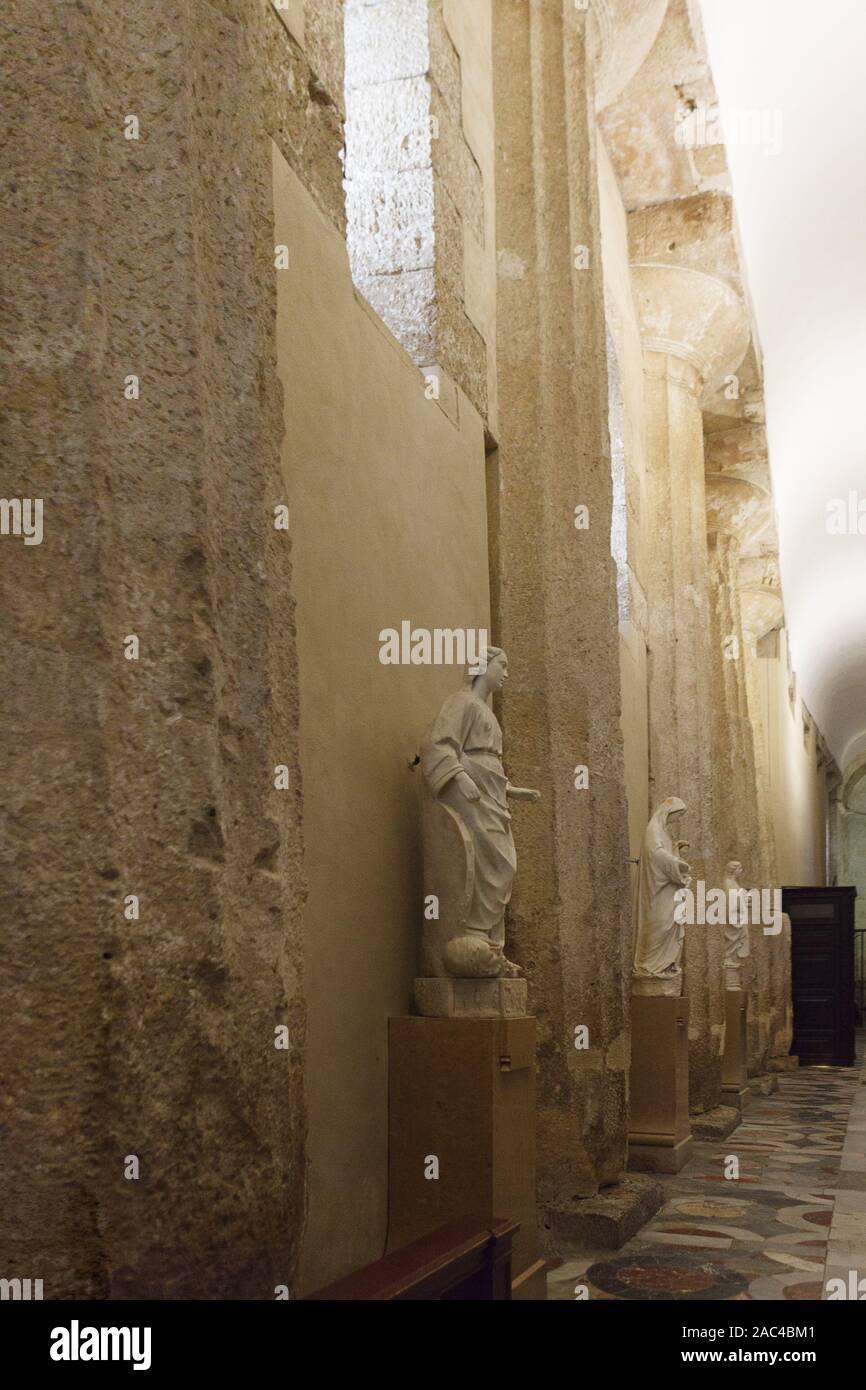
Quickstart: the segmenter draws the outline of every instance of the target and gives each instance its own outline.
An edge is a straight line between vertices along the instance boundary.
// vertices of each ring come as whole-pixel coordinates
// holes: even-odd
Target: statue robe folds
[[[635,905],[635,944],[634,973],[636,977],[675,980],[681,978],[681,961],[684,937],[684,913],[677,911],[677,891],[690,885],[690,875],[683,871],[677,845],[668,828],[668,818],[685,810],[684,802],[670,797],[659,807],[647,826],[640,858],[638,884]]]
[[[424,947],[426,973],[439,976],[468,977],[496,976],[517,971],[504,957],[505,913],[511,894],[516,868],[516,855],[506,797],[507,779],[502,762],[502,736],[500,726],[490,707],[467,687],[446,699],[420,750],[425,785],[424,828],[425,898],[436,898],[439,917],[425,920]],[[478,800],[467,800],[455,779],[460,771],[466,773],[481,793]]]

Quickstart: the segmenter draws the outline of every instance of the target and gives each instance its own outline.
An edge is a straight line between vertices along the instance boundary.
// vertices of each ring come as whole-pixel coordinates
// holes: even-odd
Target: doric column
[[[772,519],[768,491],[744,478],[707,469],[706,480],[708,547],[710,580],[714,758],[716,774],[718,828],[721,859],[742,861],[744,887],[771,888],[761,834],[753,733],[749,712],[746,676],[746,639],[741,615],[739,581],[741,547],[751,549]],[[751,1072],[762,1072],[768,1055],[770,1031],[770,994],[769,943],[759,922],[751,927],[752,964],[742,978],[749,995],[747,1034],[748,1065]],[[708,463],[711,467],[712,447],[708,440]]]
[[[576,1199],[618,1179],[626,1157],[628,1036],[627,994],[631,949],[627,822],[623,775],[615,569],[610,550],[612,490],[608,440],[603,296],[597,204],[592,93],[586,58],[586,15],[567,0],[498,0],[494,6],[494,81],[497,140],[498,361],[500,416],[498,475],[493,481],[494,628],[509,657],[510,681],[502,708],[507,760],[513,780],[542,788],[544,800],[528,814],[515,807],[515,827],[519,864],[511,917],[513,951],[529,976],[531,1009],[538,1017],[538,1185],[541,1210],[553,1230],[566,1230]],[[588,530],[574,526],[577,507],[588,508]],[[577,766],[588,769],[588,787],[575,786]],[[588,1028],[588,1048],[575,1034]]]
[[[774,645],[775,657],[763,651],[784,619],[784,607],[779,575],[778,553],[766,540],[760,547],[760,553],[741,557],[739,578],[741,611],[745,644],[745,674],[755,757],[760,836],[769,887],[780,887],[777,850],[771,802],[771,773],[766,681],[762,678],[762,668],[768,660],[777,659],[778,645]],[[766,972],[758,977],[759,1007],[767,1017],[768,1046],[766,1058],[750,1057],[750,1066],[765,1070],[770,1058],[785,1058],[789,1052],[792,1034],[790,919],[783,913],[782,931],[776,936],[761,936]]]
[[[18,771],[3,837],[5,889],[16,906],[15,930],[5,934],[0,1051],[9,1065],[4,1086],[2,1275],[44,1276],[45,1299],[273,1299],[276,1284],[293,1285],[305,1207],[303,864],[295,627],[287,538],[274,529],[283,423],[273,327],[276,307],[270,137],[298,91],[309,114],[291,125],[296,160],[303,119],[331,191],[339,194],[339,112],[322,88],[309,100],[315,74],[271,7],[82,2],[19,8],[21,41],[10,89],[22,94],[53,78],[52,106],[64,114],[51,141],[33,104],[17,117],[6,163],[14,175],[22,296],[37,331],[20,331],[11,346],[16,385],[5,437],[9,491],[45,499],[45,543],[19,555],[4,639],[15,677],[4,685],[4,725],[15,741],[3,764]],[[289,769],[290,791],[275,790],[275,764]],[[275,1049],[277,1025],[287,1026],[290,1048]],[[324,159],[325,128],[334,132],[331,162]]]
[[[645,353],[648,458],[647,481],[647,529],[652,538],[646,566],[648,613],[648,676],[651,802],[655,805],[671,794],[683,798],[689,810],[683,831],[694,879],[720,887],[723,863],[717,816],[717,778],[711,735],[713,724],[712,657],[701,394],[715,389],[728,371],[739,365],[750,338],[743,303],[727,284],[706,274],[675,266],[643,263],[633,266],[633,282]],[[701,1112],[718,1104],[721,1084],[720,1062],[724,1036],[723,932],[697,923],[686,928],[684,991],[690,999],[690,1106]]]
[[[744,645],[744,671],[755,760],[760,846],[768,884],[778,884],[777,858],[770,793],[770,767],[766,712],[764,708],[764,696],[760,675],[759,642],[783,622],[784,606],[780,584],[778,556],[775,550],[762,545],[760,554],[741,555],[739,563],[739,596]]]
[[[749,742],[754,770],[751,796],[744,801],[740,792],[727,804],[725,824],[739,837],[737,855],[744,863],[744,883],[772,890],[779,885],[770,791],[770,766],[761,668],[765,658],[759,655],[758,644],[782,620],[783,612],[771,501],[767,435],[762,422],[745,419],[705,438],[710,545],[714,534],[737,538],[738,550],[736,585],[738,589],[742,660],[725,662],[727,678],[736,677],[739,706],[746,708],[745,739],[736,744],[733,719],[722,717],[717,737],[735,753],[740,768],[749,762]],[[752,930],[753,963],[748,1042],[749,1071],[762,1072],[788,1033],[790,1010],[790,965],[784,933],[766,936],[762,924]]]

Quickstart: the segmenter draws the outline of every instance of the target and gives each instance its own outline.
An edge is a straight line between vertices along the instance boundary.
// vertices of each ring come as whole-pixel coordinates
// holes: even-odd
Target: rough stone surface
[[[346,0],[346,172],[348,243],[355,283],[420,367],[440,364],[485,417],[488,405],[488,363],[485,339],[466,311],[466,236],[484,242],[484,194],[482,173],[462,130],[461,62],[445,22],[442,0],[384,0],[372,6],[363,0]]]
[[[555,1220],[619,1177],[625,1167],[629,1033],[627,999],[631,961],[630,899],[621,731],[615,566],[610,551],[612,492],[607,419],[607,389],[593,118],[586,74],[585,14],[561,4],[498,0],[494,7],[494,100],[497,125],[497,250],[500,266],[497,350],[500,423],[498,459],[491,462],[494,639],[507,648],[512,676],[502,712],[506,755],[514,782],[542,788],[542,801],[530,813],[516,806],[514,820],[520,867],[511,913],[514,958],[525,968],[530,986],[530,1011],[538,1017],[538,1192],[545,1220]],[[574,246],[590,242],[590,270],[574,270]],[[574,508],[586,503],[593,519],[588,532],[574,529]],[[589,765],[590,788],[575,790],[575,764]],[[588,1027],[589,1048],[575,1048],[575,1029]]]
[[[769,1073],[782,1073],[790,1071],[797,1070],[799,1066],[799,1058],[791,1055],[786,1056],[770,1057],[767,1064]]]
[[[741,1122],[740,1110],[731,1106],[720,1105],[698,1114],[692,1113],[691,1118],[692,1135],[695,1140],[709,1140],[727,1137]]]
[[[329,219],[343,231],[346,223],[342,161],[344,101],[342,79],[343,51],[342,0],[316,0],[305,5],[305,49],[301,48],[290,36],[268,2],[261,11],[255,4],[246,5],[240,0],[226,0],[230,7],[245,16],[254,45],[250,60],[255,68],[248,76],[253,88],[249,99],[261,103],[259,118],[262,135],[270,135],[293,170],[299,175]],[[203,41],[207,31],[207,18],[202,19]]]
[[[4,610],[11,673],[5,691],[18,788],[9,801],[2,854],[19,910],[2,959],[5,1082],[3,1256],[6,1267],[43,1277],[46,1297],[273,1298],[276,1284],[293,1284],[304,1213],[304,1012],[299,935],[303,885],[294,632],[288,539],[273,528],[282,422],[274,355],[275,281],[268,138],[270,127],[325,206],[339,179],[339,113],[270,6],[235,3],[82,3],[71,6],[8,5],[6,15],[23,38],[10,88],[33,115],[20,119],[10,156],[29,330],[14,337],[15,402],[6,426],[7,488],[44,497],[48,521],[42,547],[1,554],[19,598]],[[43,182],[35,181],[47,139],[29,97],[47,77],[53,80],[58,121]],[[287,766],[290,790],[275,790],[275,765]],[[128,113],[140,120],[139,140],[123,138]],[[125,399],[124,378],[139,377],[140,399]],[[139,660],[124,659],[127,635],[139,637]],[[123,915],[129,894],[141,902],[137,920]],[[275,1048],[276,1028],[288,1028],[288,1049]]]
[[[701,420],[698,399],[699,382],[694,367],[679,358],[648,351],[646,370],[649,458],[648,521],[657,539],[647,560],[650,745],[650,787],[654,802],[677,794],[688,806],[679,834],[691,844],[687,853],[693,880],[719,886],[722,881],[716,817],[716,777],[708,731],[712,726],[711,667],[707,550],[705,534],[695,535],[691,518],[705,515]],[[723,931],[697,922],[685,928],[684,991],[689,999],[690,1107],[709,1110],[719,1100],[724,1022]]]
[[[550,1237],[559,1252],[568,1249],[618,1249],[634,1236],[646,1222],[652,1218],[664,1203],[664,1188],[652,1177],[626,1173],[617,1184],[604,1188],[596,1197],[586,1198],[568,1210],[550,1214]]]
[[[767,1073],[748,1078],[747,1084],[752,1093],[756,1095],[769,1095],[775,1092],[778,1088],[779,1083],[778,1076],[771,1071]]]
[[[736,859],[744,864],[743,886],[770,889],[759,826],[754,747],[747,695],[745,641],[740,609],[738,581],[740,544],[738,536],[721,527],[708,533],[710,593],[713,717],[713,749],[716,774],[716,806],[719,857],[725,861]],[[747,1015],[747,1049],[750,1068],[763,1066],[770,1047],[769,949],[759,921],[752,921],[748,931],[751,954],[740,969],[743,987],[749,989],[749,1007]],[[707,514],[719,524],[719,512]],[[732,987],[739,988],[741,981],[735,980]]]

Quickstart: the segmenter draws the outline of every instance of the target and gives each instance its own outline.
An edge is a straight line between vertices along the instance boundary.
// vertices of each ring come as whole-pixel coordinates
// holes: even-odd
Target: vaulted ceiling
[[[866,222],[866,82],[862,73],[866,46],[866,4],[861,0],[784,0],[700,0],[708,52],[723,117],[737,135],[726,134],[727,155],[751,297],[762,348],[769,454],[779,525],[780,559],[787,625],[801,693],[842,767],[866,747]],[[747,138],[760,126],[737,116],[760,111],[766,139]],[[856,503],[863,500],[862,534],[858,533]],[[833,530],[837,510],[842,533]]]

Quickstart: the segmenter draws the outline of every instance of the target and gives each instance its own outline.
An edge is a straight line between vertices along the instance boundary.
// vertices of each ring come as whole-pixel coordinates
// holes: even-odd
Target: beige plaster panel
[[[285,399],[284,479],[291,520],[300,674],[301,755],[309,894],[303,919],[308,1020],[309,1212],[302,1266],[302,1286],[309,1290],[381,1256],[386,1235],[387,1131],[387,1019],[411,1011],[411,984],[417,969],[422,917],[416,782],[410,763],[443,698],[461,684],[462,673],[447,667],[397,667],[380,665],[378,633],[407,619],[422,627],[489,626],[483,424],[465,396],[457,394],[456,424],[426,395],[419,370],[353,288],[345,246],[277,153],[274,163],[275,238],[290,245],[291,269],[279,278],[278,354]]]

